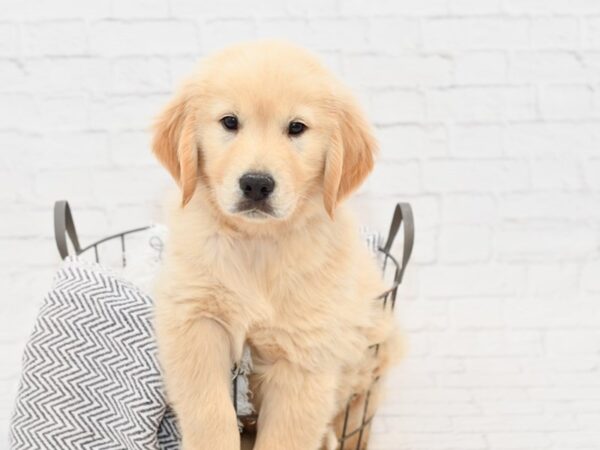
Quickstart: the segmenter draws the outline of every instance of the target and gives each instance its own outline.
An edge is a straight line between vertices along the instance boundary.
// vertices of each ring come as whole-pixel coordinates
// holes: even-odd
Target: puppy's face
[[[307,78],[315,76],[310,73],[300,74],[293,70],[278,68],[264,61],[257,67],[255,61],[245,61],[228,70],[218,70],[215,79],[209,79],[210,95],[204,97],[202,107],[197,110],[198,145],[202,152],[203,170],[221,213],[243,220],[257,221],[286,219],[307,196],[313,195],[323,170],[326,152],[335,126],[335,121],[327,105],[323,104],[322,86],[307,86]]]
[[[200,182],[208,188],[203,190],[219,213],[239,223],[279,221],[288,220],[308,202],[319,199],[331,216],[337,202],[358,186],[372,167],[374,146],[368,126],[347,92],[307,53],[289,45],[278,43],[254,43],[231,48],[205,61],[200,71],[186,83],[157,121],[153,150],[181,186],[184,206],[192,197]]]

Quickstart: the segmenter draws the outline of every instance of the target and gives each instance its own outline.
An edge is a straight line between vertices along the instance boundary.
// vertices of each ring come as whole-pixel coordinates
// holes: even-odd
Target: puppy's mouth
[[[236,212],[250,218],[257,219],[275,217],[274,211],[272,207],[269,202],[262,200],[263,201],[242,200],[237,204],[236,208]]]

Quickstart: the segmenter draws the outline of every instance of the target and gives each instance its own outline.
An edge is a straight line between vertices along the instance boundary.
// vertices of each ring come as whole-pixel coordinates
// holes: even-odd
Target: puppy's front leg
[[[311,373],[286,361],[281,360],[275,363],[264,375],[260,386],[262,399],[258,423],[257,441],[254,450],[317,450],[321,447],[329,423],[334,413],[336,376],[332,373]]]
[[[222,326],[212,319],[202,318],[180,323],[172,317],[168,318],[157,316],[157,331],[159,338],[159,348],[161,363],[164,369],[167,394],[177,415],[182,435],[182,450],[240,450],[240,441],[236,416],[230,396],[231,376],[231,344],[228,334]]]

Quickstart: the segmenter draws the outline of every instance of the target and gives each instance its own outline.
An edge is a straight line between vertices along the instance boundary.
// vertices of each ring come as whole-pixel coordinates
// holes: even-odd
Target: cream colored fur
[[[333,432],[339,433],[341,417],[350,394],[366,390],[374,373],[383,374],[393,358],[396,337],[392,321],[374,298],[383,288],[376,264],[358,235],[358,226],[341,202],[362,182],[372,167],[375,146],[369,126],[347,90],[309,54],[290,45],[276,42],[260,42],[235,46],[205,60],[159,117],[155,127],[154,152],[180,185],[182,197],[171,200],[168,214],[169,236],[165,263],[156,286],[156,322],[160,359],[164,369],[167,392],[180,421],[184,450],[239,450],[240,440],[229,392],[232,364],[240,357],[244,341],[251,347],[255,371],[251,379],[259,418],[255,450],[316,450],[327,447]],[[277,185],[271,197],[273,216],[253,216],[235,211],[240,195],[237,179],[245,172],[258,170],[272,173]],[[218,120],[232,112],[240,119],[238,132],[226,131]],[[285,132],[291,120],[300,120],[309,127],[301,136],[291,137]],[[363,404],[355,405],[351,415],[351,427],[360,420]],[[375,359],[367,347],[383,341],[379,356]],[[371,405],[376,407],[378,395],[375,391]]]

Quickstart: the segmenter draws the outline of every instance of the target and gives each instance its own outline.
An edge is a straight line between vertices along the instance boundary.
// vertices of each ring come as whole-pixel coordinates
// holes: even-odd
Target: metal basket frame
[[[394,273],[391,286],[374,299],[381,302],[382,307],[393,312],[395,306],[398,288],[402,281],[404,273],[410,259],[414,243],[414,220],[411,206],[407,203],[398,203],[395,208],[387,238],[383,246],[378,247],[379,253],[383,256],[382,267],[383,275],[390,263],[393,267]],[[134,228],[102,238],[84,247],[81,247],[69,204],[65,200],[54,203],[54,228],[56,245],[62,260],[70,255],[76,256],[93,251],[96,263],[100,263],[99,246],[109,241],[119,240],[121,245],[121,267],[127,266],[126,247],[127,236],[149,229],[149,226]],[[374,376],[372,384],[365,392],[355,393],[348,399],[341,434],[338,438],[338,450],[363,450],[362,440],[366,430],[371,426],[375,413],[369,414],[369,403],[372,389],[379,380],[379,376]],[[352,401],[362,395],[364,395],[363,412],[359,427],[352,430],[347,430]],[[401,262],[397,260],[390,252],[396,236],[403,224],[403,249]],[[256,431],[257,415],[238,415],[238,419],[242,425],[243,432],[252,432]],[[239,371],[235,366],[232,371],[233,395],[233,404],[237,415],[237,396]],[[357,443],[354,449],[346,447],[346,442],[358,433]],[[370,347],[376,357],[379,350],[379,344],[375,344]],[[69,252],[68,237],[73,250]]]

